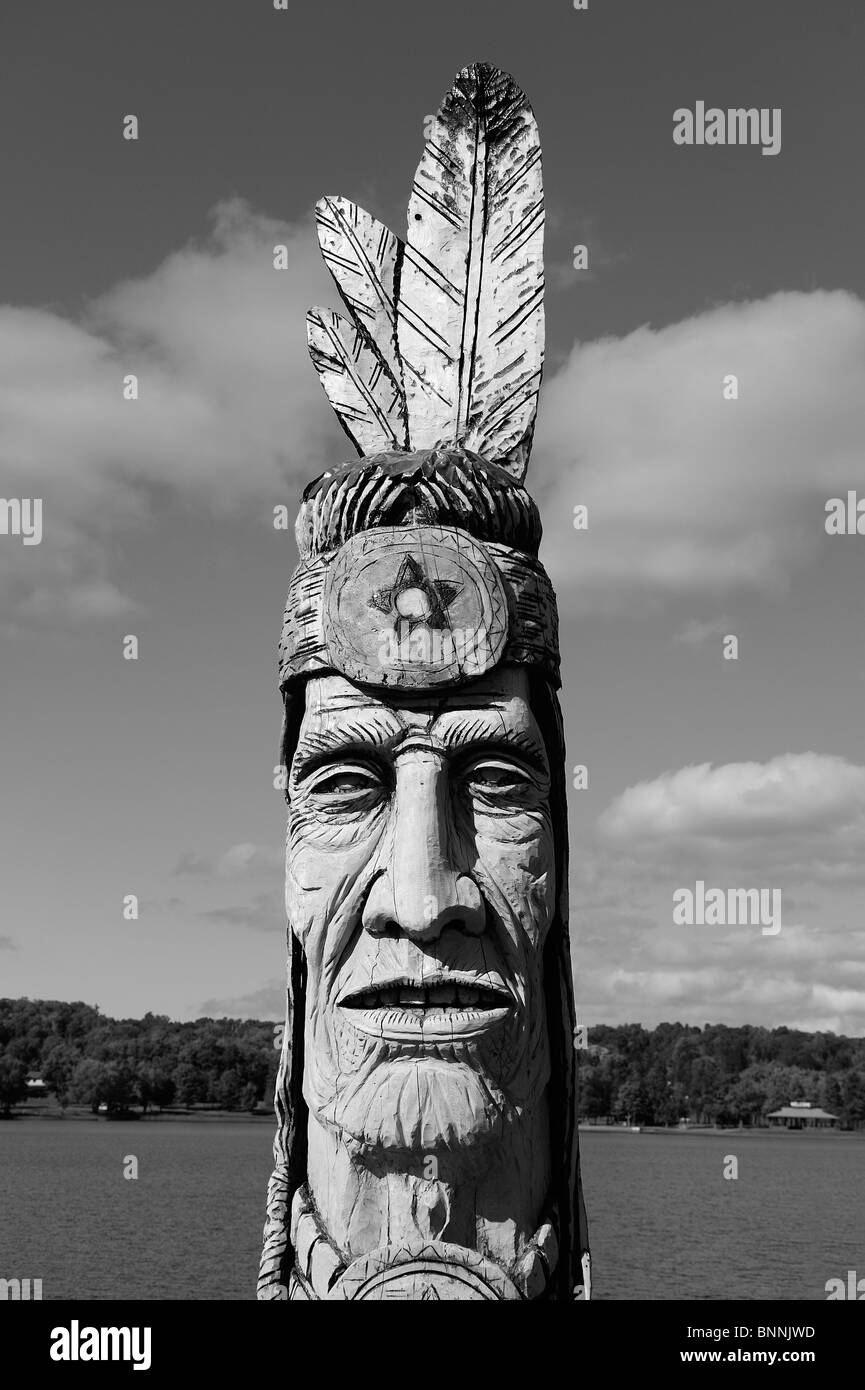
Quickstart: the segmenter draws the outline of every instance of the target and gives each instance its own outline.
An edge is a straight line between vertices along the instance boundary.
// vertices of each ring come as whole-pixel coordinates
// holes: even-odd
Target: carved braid
[[[307,1109],[302,1093],[305,1013],[306,965],[302,949],[289,923],[287,929],[287,981],[286,1022],[274,1095],[277,1129],[273,1147],[274,1167],[268,1186],[265,1222],[257,1288],[258,1301],[286,1300],[294,1255],[290,1238],[292,1197],[306,1178],[307,1154]],[[302,716],[303,702],[286,693],[284,697],[284,714],[280,745],[280,761],[288,768],[290,764]]]
[[[555,1093],[561,1097],[561,1107],[551,1113],[551,1149],[554,1177],[553,1196],[558,1206],[560,1259],[554,1275],[555,1292],[550,1295],[560,1301],[572,1301],[577,1286],[583,1283],[582,1259],[589,1251],[586,1215],[582,1196],[576,1104],[576,1060],[574,1041],[576,1018],[569,929],[566,759],[563,719],[558,697],[539,674],[532,673],[531,705],[544,737],[551,774],[551,802],[555,831],[555,851],[558,900],[555,918],[546,942],[544,972],[547,1016]]]

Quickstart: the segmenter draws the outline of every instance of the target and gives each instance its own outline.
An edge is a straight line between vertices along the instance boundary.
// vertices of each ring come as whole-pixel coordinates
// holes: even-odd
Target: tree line
[[[588,1046],[579,1050],[579,1117],[643,1125],[676,1125],[684,1118],[699,1124],[760,1125],[768,1113],[795,1100],[810,1101],[837,1116],[844,1128],[865,1127],[865,1039],[779,1028],[663,1023],[650,1031],[637,1024],[595,1026],[588,1029]],[[141,1019],[112,1019],[86,1003],[0,998],[0,1114],[25,1098],[27,1074],[39,1075],[62,1106],[73,1104],[112,1110],[205,1106],[247,1111],[271,1106],[278,1058],[272,1022],[204,1018],[183,1024],[149,1012]]]
[[[141,1019],[112,1019],[86,1003],[0,998],[0,1113],[25,1098],[27,1074],[40,1076],[61,1105],[87,1105],[95,1112],[104,1105],[109,1111],[209,1105],[228,1110],[253,1110],[258,1106],[272,1104],[278,1054],[274,1046],[274,1024],[266,1022],[203,1018],[189,1023],[172,1022],[167,1016],[148,1013]]]
[[[687,1118],[692,1123],[747,1126],[765,1123],[768,1113],[798,1100],[817,1105],[838,1118],[843,1129],[865,1127],[865,1038],[851,1038],[828,1032],[810,1033],[782,1027],[707,1025],[702,1027],[664,1022],[650,1031],[637,1024],[590,1027],[587,1047],[579,1051],[579,1110],[581,1118],[644,1125],[674,1125]]]

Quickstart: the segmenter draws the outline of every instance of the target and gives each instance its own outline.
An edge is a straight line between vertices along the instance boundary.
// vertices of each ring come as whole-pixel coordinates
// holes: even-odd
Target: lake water
[[[265,1121],[66,1122],[21,1120],[0,1124],[0,1277],[42,1278],[44,1299],[246,1299],[253,1298],[273,1132]],[[825,1281],[854,1269],[865,1278],[865,1137],[780,1133],[633,1133],[600,1130],[581,1133],[583,1174],[595,1271],[595,1296],[601,1299],[825,1299]],[[138,1181],[122,1177],[127,1154],[138,1158]],[[738,1179],[724,1180],[725,1156],[738,1158]]]
[[[856,1268],[865,1277],[865,1136],[755,1131],[670,1133],[584,1132],[580,1136],[584,1185],[595,1274],[594,1294],[601,1299],[826,1300],[825,1282]],[[736,1180],[723,1177],[727,1155],[739,1160]]]

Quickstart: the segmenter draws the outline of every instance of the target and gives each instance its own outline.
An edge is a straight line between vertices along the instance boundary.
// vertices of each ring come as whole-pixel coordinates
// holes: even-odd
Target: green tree
[[[614,1113],[629,1125],[640,1125],[653,1123],[654,1115],[651,1099],[643,1082],[637,1075],[625,1081],[620,1087],[614,1106]]]
[[[689,1093],[691,1106],[700,1122],[713,1124],[721,1107],[723,1084],[723,1076],[718,1062],[712,1056],[700,1056],[692,1063]]]
[[[81,1055],[72,1047],[61,1041],[56,1043],[44,1057],[42,1068],[42,1075],[49,1090],[53,1092],[61,1107],[65,1107],[68,1102],[72,1077]]]
[[[138,1097],[145,1113],[152,1104],[161,1109],[173,1101],[175,1093],[175,1083],[172,1077],[157,1065],[142,1062],[138,1064],[135,1075]]]
[[[10,1115],[12,1106],[25,1098],[27,1094],[27,1070],[23,1062],[18,1059],[7,1054],[0,1057],[0,1116],[7,1119]]]
[[[245,1110],[251,1113],[255,1111],[258,1101],[258,1093],[255,1085],[251,1082],[247,1082],[242,1089],[240,1097],[240,1107]]]
[[[76,1103],[88,1105],[93,1113],[97,1112],[100,1104],[107,1100],[111,1079],[110,1067],[107,1063],[91,1058],[83,1058],[75,1067],[69,1082],[69,1098]]]
[[[836,1074],[828,1073],[821,1078],[820,1093],[819,1101],[822,1107],[832,1114],[838,1115],[841,1110],[843,1103],[841,1088]]]
[[[208,1092],[206,1078],[195,1066],[188,1062],[181,1062],[175,1069],[172,1078],[175,1084],[177,1101],[182,1106],[188,1107],[206,1100]]]
[[[236,1069],[227,1069],[220,1075],[215,1089],[215,1093],[218,1104],[225,1109],[235,1109],[240,1107],[242,1094],[242,1081]]]
[[[746,1068],[738,1078],[727,1088],[723,1098],[723,1109],[739,1123],[747,1125],[759,1124],[767,1096],[767,1084],[763,1075],[765,1068],[757,1064]]]
[[[845,1076],[842,1088],[843,1106],[842,1116],[846,1126],[857,1127],[865,1123],[865,1071],[851,1069]]]
[[[609,1080],[603,1075],[601,1067],[597,1065],[589,1066],[581,1063],[579,1071],[579,1113],[593,1119],[608,1116],[611,1111],[611,1088]]]
[[[127,1063],[108,1063],[103,1097],[110,1111],[129,1109],[136,1099],[137,1091],[135,1073]]]

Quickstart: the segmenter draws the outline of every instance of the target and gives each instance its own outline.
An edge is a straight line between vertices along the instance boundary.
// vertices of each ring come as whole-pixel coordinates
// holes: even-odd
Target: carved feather
[[[342,426],[362,455],[406,447],[405,420],[401,389],[380,356],[372,351],[366,333],[331,309],[315,307],[307,315],[307,332],[310,355],[329,400]]]
[[[402,385],[402,372],[396,340],[395,286],[398,282],[403,246],[401,240],[385,226],[348,199],[340,197],[323,197],[316,205],[316,220],[322,256],[356,325],[367,333],[371,345],[382,357],[396,382]]]
[[[417,449],[455,440],[491,459],[509,462],[513,472],[522,477],[536,410],[543,360],[543,197],[540,146],[535,119],[524,94],[508,75],[484,63],[462,70],[433,123],[417,173],[408,212],[408,230],[397,299],[397,339],[402,364],[411,446]]]

